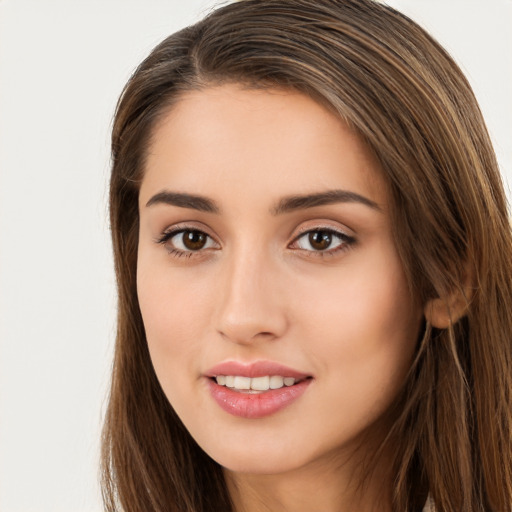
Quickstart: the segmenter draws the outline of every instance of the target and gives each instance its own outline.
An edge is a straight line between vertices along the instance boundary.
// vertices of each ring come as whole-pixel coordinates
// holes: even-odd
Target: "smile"
[[[220,408],[231,415],[248,419],[254,419],[263,418],[277,413],[291,405],[299,399],[308,388],[313,380],[312,376],[271,361],[258,361],[250,363],[243,363],[236,361],[226,361],[212,368],[204,374],[208,384],[210,395]]]
[[[255,393],[282,388],[285,386],[292,386],[296,383],[296,379],[292,377],[285,377],[277,375],[269,376],[252,377],[225,375],[220,375],[215,377],[217,384],[221,386],[225,386],[236,391],[245,392],[255,392]]]

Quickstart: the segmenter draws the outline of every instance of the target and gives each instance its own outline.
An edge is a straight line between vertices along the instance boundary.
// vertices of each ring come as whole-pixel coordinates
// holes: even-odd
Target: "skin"
[[[196,442],[223,467],[237,511],[301,511],[390,510],[390,477],[385,455],[375,465],[363,493],[357,493],[354,475],[385,433],[384,414],[400,390],[411,363],[423,312],[411,297],[391,233],[388,193],[379,164],[358,136],[328,110],[302,94],[281,90],[250,90],[231,84],[186,93],[155,128],[140,191],[140,234],[137,275],[138,295],[154,369],[167,397]],[[226,360],[246,361],[269,360],[283,364],[313,377],[305,393],[288,407],[263,419],[247,419],[229,415],[211,398],[204,373],[212,366]],[[342,189],[361,196],[372,202],[344,201],[275,214],[275,207],[285,197]],[[214,201],[220,212],[204,212],[194,208],[148,201],[163,190],[200,195]],[[171,253],[184,248],[182,234],[161,243],[157,241],[174,227],[207,233],[207,243],[201,250]],[[309,245],[307,232],[316,229],[336,231],[325,251]]]

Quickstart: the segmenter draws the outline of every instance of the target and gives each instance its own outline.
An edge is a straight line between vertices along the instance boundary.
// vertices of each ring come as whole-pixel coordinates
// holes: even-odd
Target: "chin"
[[[208,450],[203,449],[212,459],[228,471],[235,473],[262,474],[276,474],[285,473],[298,468],[307,463],[307,458],[304,453],[296,453],[301,457],[296,457],[291,454],[289,449],[279,449],[279,447],[270,447],[263,449],[259,444],[251,446],[251,440],[247,439],[244,446],[237,447],[233,446],[218,446]]]
[[[245,455],[241,455],[240,457],[222,457],[222,460],[217,460],[222,467],[233,473],[260,475],[271,475],[282,474],[290,472],[301,467],[300,462],[294,463],[296,461],[273,459],[275,458],[263,457],[260,454],[253,457],[249,457]]]

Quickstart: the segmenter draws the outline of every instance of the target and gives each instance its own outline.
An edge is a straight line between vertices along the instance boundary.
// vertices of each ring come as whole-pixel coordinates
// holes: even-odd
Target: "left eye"
[[[323,252],[336,249],[345,244],[350,243],[350,237],[341,233],[325,229],[317,229],[319,230],[314,230],[304,233],[296,239],[295,244],[299,249],[318,252]]]

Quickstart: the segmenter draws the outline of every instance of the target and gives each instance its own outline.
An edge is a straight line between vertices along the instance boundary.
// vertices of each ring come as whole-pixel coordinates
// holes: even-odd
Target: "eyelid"
[[[308,222],[301,225],[297,232],[293,237],[293,240],[295,240],[306,233],[314,231],[329,231],[340,235],[349,239],[355,239],[356,237],[354,232],[349,228],[340,226],[339,224],[335,225],[326,220],[320,220],[312,222]]]
[[[346,232],[352,233],[352,230],[339,226],[333,226],[330,221],[310,221],[300,226],[300,227],[286,248],[304,253],[309,257],[320,257],[333,256],[342,251],[347,250],[357,242],[356,237]],[[196,221],[184,221],[169,226],[162,231],[158,237],[153,242],[163,245],[169,253],[176,257],[183,256],[189,257],[193,256],[198,257],[203,256],[212,250],[218,250],[222,248],[217,236],[213,235],[208,227]],[[214,247],[203,247],[196,250],[190,249],[181,249],[175,246],[167,246],[166,244],[175,236],[188,231],[195,231],[203,233],[213,242]],[[327,232],[338,238],[341,241],[334,247],[321,250],[308,249],[296,246],[299,240],[306,235],[313,232]]]
[[[347,233],[347,230],[324,223],[314,223],[306,226],[302,226],[297,234],[293,238],[288,247],[301,252],[309,257],[315,257],[320,258],[325,257],[334,256],[351,248],[357,241],[356,237]],[[324,250],[312,250],[299,247],[292,247],[295,245],[306,235],[313,232],[329,232],[341,240],[341,243],[332,248],[328,248]]]
[[[195,250],[185,250],[174,247],[166,247],[167,251],[175,256],[185,256],[189,257],[194,255],[197,256],[213,249],[220,249],[221,245],[216,236],[212,235],[210,229],[207,227],[194,221],[189,222],[185,221],[167,227],[161,232],[159,236],[154,239],[155,243],[163,245],[165,247],[168,242],[175,236],[179,235],[181,233],[189,231],[196,231],[205,234],[215,245],[215,247],[208,247]]]
[[[154,240],[157,242],[166,237],[171,236],[180,232],[187,231],[198,231],[204,233],[214,240],[219,244],[217,237],[211,233],[211,230],[206,226],[201,223],[194,221],[185,221],[170,225],[161,231],[157,238]]]
[[[318,227],[316,228],[310,228],[299,233],[292,240],[292,244],[296,242],[307,234],[314,232],[327,232],[337,236],[348,241],[355,241],[355,238],[338,229],[323,227]]]

